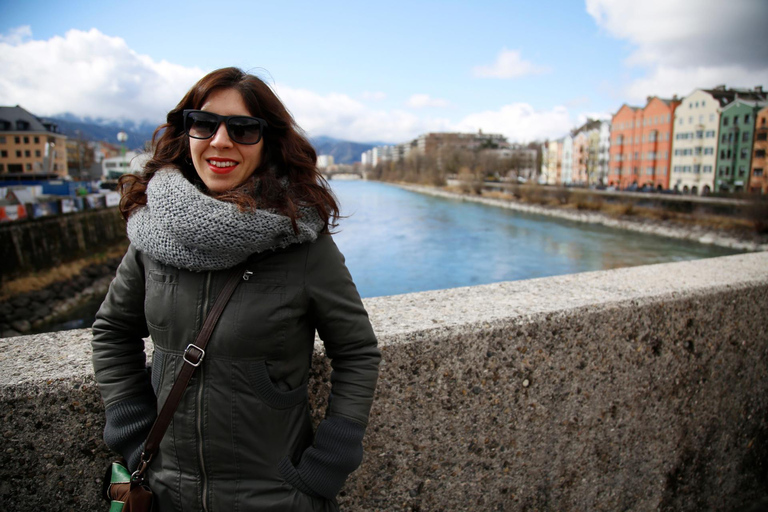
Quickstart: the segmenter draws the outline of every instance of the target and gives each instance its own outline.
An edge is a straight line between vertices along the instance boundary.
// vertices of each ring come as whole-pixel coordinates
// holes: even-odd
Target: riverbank
[[[95,299],[104,296],[127,247],[127,243],[121,242],[107,251],[74,261],[56,268],[31,274],[5,283],[0,298],[0,338],[43,332],[60,323],[74,310]]]
[[[544,205],[524,203],[510,196],[497,193],[469,194],[437,187],[400,183],[395,184],[404,189],[419,193],[456,200],[474,202],[531,214],[560,218],[572,221],[599,225],[649,234],[748,251],[768,251],[768,235],[750,232],[746,229],[719,229],[713,226],[714,222],[682,222],[671,219],[657,219],[633,214],[630,208],[627,213],[614,216],[603,212],[564,206]]]

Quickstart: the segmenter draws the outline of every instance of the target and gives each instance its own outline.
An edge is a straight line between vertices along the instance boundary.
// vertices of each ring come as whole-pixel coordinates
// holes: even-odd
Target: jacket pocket
[[[269,376],[265,361],[258,361],[248,365],[248,377],[250,382],[259,398],[266,404],[275,409],[288,409],[306,402],[308,395],[306,384],[299,387],[293,390],[285,391],[277,389]]]
[[[259,349],[256,353],[251,353],[250,356],[269,358],[277,356],[282,349],[285,337],[285,327],[283,323],[286,316],[286,285],[287,273],[284,271],[256,272],[239,285],[232,300],[234,307],[231,312],[226,310],[221,318],[222,323],[227,323],[231,320],[232,331],[236,340],[248,342],[250,347]],[[232,313],[234,318],[230,317]]]
[[[159,330],[166,330],[170,325],[175,313],[178,278],[178,271],[174,271],[170,269],[150,269],[147,275],[145,283],[145,315],[147,323],[150,327]]]

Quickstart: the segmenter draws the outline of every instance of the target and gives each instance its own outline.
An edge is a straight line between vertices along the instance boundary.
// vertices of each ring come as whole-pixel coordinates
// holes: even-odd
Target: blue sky
[[[647,0],[641,3],[622,0],[425,2],[232,2],[117,2],[0,1],[0,105],[20,104],[39,116],[68,112],[85,116],[159,122],[198,78],[208,71],[232,64],[254,72],[269,82],[310,135],[326,135],[357,141],[402,142],[427,131],[448,130],[502,132],[515,142],[558,137],[590,116],[608,116],[625,103],[643,105],[647,95],[686,95],[696,87],[768,85],[768,62],[764,22],[768,17],[768,2],[757,0],[731,0],[726,11],[718,0]]]

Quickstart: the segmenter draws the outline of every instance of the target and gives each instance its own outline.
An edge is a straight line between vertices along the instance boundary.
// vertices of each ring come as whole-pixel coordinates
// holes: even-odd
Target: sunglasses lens
[[[261,139],[261,124],[256,119],[248,117],[233,117],[228,120],[227,126],[229,134],[233,141],[242,144],[256,144]]]
[[[214,116],[201,112],[193,112],[188,114],[186,125],[188,135],[194,138],[203,139],[211,137],[216,131],[218,127],[218,119]]]

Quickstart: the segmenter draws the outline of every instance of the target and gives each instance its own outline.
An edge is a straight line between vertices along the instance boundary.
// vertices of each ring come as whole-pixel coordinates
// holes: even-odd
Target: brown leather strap
[[[132,481],[141,481],[146,470],[152,458],[155,454],[179,404],[191,378],[196,369],[201,363],[205,353],[205,349],[217,322],[235,289],[244,275],[247,266],[243,264],[236,267],[232,270],[224,287],[217,297],[213,306],[206,317],[204,324],[193,344],[188,345],[183,357],[184,364],[147,438],[138,468],[132,475]]]

